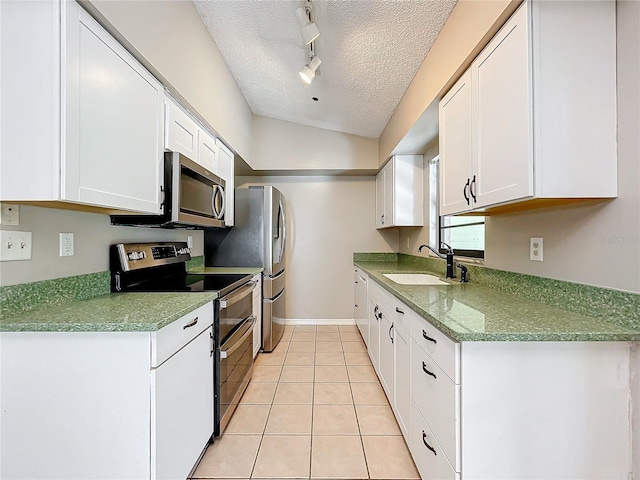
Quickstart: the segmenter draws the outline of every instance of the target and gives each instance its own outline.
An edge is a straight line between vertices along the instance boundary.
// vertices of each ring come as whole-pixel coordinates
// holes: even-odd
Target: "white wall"
[[[250,164],[255,170],[368,170],[373,171],[377,170],[378,140],[314,127],[307,126],[261,116],[254,116],[252,126],[253,140]]]
[[[32,261],[0,262],[0,286],[4,286],[99,272],[109,271],[109,245],[122,242],[151,241],[159,240],[174,241],[186,241],[188,235],[194,235],[194,247],[192,251],[193,256],[203,255],[203,232],[194,230],[171,230],[144,228],[111,226],[109,215],[26,206],[20,206],[20,226],[2,226],[2,230],[32,231]],[[74,257],[59,257],[59,233],[74,233]]]
[[[287,268],[287,319],[353,319],[353,279],[352,256],[354,252],[395,252],[398,247],[396,231],[375,231],[375,177],[326,177],[322,176],[294,177],[237,177],[238,186],[261,185],[273,185],[285,194],[288,216],[288,248],[286,256]]]
[[[191,1],[153,0],[93,0],[89,4],[93,11],[103,16],[120,34],[124,39],[144,57],[145,61],[203,117],[224,140],[227,144],[246,160],[250,160],[251,130],[251,112],[246,101],[195,7]]]

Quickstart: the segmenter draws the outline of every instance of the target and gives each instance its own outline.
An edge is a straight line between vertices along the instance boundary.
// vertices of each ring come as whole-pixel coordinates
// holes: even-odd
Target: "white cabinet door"
[[[206,131],[201,129],[199,130],[198,143],[198,151],[197,158],[198,163],[213,173],[219,176],[220,175],[219,170],[218,147],[216,144],[216,139]]]
[[[234,226],[234,188],[235,184],[234,179],[234,155],[218,138],[216,142],[217,143],[219,156],[219,176],[224,179],[226,183],[225,188],[225,226]]]
[[[395,394],[394,410],[401,430],[408,443],[409,435],[411,408],[411,366],[410,347],[411,343],[409,333],[404,329],[395,324],[394,329],[395,362],[394,366]]]
[[[385,171],[383,168],[376,176],[376,219],[376,228],[383,228],[385,225],[385,184],[384,179],[385,175]]]
[[[358,268],[354,268],[354,318],[364,342],[368,347],[369,341],[369,325],[368,310],[367,287],[368,276],[362,272]]]
[[[384,175],[383,179],[384,187],[383,221],[384,226],[395,226],[394,207],[394,162],[392,158],[383,169]]]
[[[152,448],[155,441],[151,459],[152,478],[169,480],[187,477],[213,433],[213,365],[211,336],[212,329],[208,328],[152,372],[152,386],[154,403],[152,405]]]
[[[474,157],[474,165],[470,186],[473,207],[489,205],[533,195],[533,164],[530,87],[531,83],[527,8],[520,8],[505,27],[494,38],[473,63],[471,68],[472,80],[475,90],[475,99],[473,103],[473,122],[476,126],[477,138],[474,144],[477,151]]]
[[[253,293],[253,314],[256,318],[253,333],[253,353],[254,357],[258,354],[262,346],[262,274],[258,274],[253,277],[253,279],[256,283]]]
[[[379,336],[380,334],[379,374],[380,380],[390,402],[393,404],[394,398],[394,372],[395,368],[394,361],[394,335],[395,337],[393,318],[391,314],[383,307],[381,310],[380,329]]]
[[[66,143],[63,155],[61,191],[63,200],[151,213],[160,213],[163,152],[162,146],[163,130],[163,90],[161,85],[119,44],[91,17],[76,2],[67,2],[66,32],[66,123],[63,130],[66,134]]]
[[[166,122],[166,128],[164,145],[166,150],[183,154],[192,160],[198,162],[199,136],[200,129],[197,123],[171,98],[165,96]]]
[[[379,368],[380,344],[380,307],[375,300],[370,299],[368,302],[369,332],[369,337],[368,352],[374,367],[378,372]]]
[[[439,165],[440,213],[444,215],[455,213],[471,209],[471,196],[469,191],[472,166],[472,101],[471,72],[467,71],[442,100],[439,109],[439,123],[440,161]]]

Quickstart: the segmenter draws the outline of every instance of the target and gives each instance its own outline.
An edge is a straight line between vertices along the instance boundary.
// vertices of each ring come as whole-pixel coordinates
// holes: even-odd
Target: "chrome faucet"
[[[418,248],[418,252],[421,252],[424,247],[428,248],[432,252],[439,257],[446,260],[447,269],[446,272],[446,278],[455,278],[454,263],[453,259],[454,253],[452,247],[444,242],[440,242],[443,246],[447,248],[447,253],[443,254],[438,251],[434,248],[427,244],[423,244]]]

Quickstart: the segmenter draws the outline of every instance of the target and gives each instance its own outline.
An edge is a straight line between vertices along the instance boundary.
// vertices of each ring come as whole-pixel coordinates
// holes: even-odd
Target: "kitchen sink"
[[[403,273],[401,274],[383,274],[383,276],[387,278],[396,283],[403,285],[450,285],[450,284],[441,280],[437,277],[433,275],[428,274],[416,273]]]

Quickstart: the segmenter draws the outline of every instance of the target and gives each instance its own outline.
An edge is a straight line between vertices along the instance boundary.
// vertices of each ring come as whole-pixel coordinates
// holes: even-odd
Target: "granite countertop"
[[[203,305],[217,298],[217,292],[195,293],[115,293],[98,296],[90,299],[72,302],[53,307],[30,311],[0,320],[0,331],[7,332],[45,331],[50,332],[113,332],[117,331],[142,332],[156,331]]]
[[[406,304],[449,337],[458,342],[471,341],[640,341],[640,331],[575,313],[481,285],[472,283],[462,284],[454,280],[447,286],[400,285],[384,277],[382,273],[430,273],[442,278],[440,274],[417,269],[413,266],[396,262],[374,261],[355,261],[356,266],[360,267],[373,280]]]
[[[260,273],[264,270],[262,267],[208,267],[200,266],[198,267],[190,268],[187,273],[190,274],[247,274],[254,275]]]

